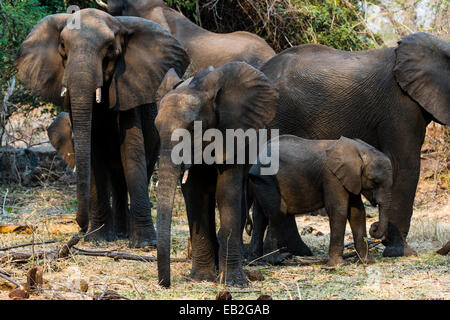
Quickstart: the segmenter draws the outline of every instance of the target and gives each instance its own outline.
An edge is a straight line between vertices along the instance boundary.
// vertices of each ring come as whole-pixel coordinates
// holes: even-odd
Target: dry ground
[[[157,284],[156,263],[151,263],[121,260],[117,261],[109,258],[74,255],[57,263],[47,263],[43,261],[30,261],[25,264],[0,264],[0,270],[7,271],[16,281],[25,282],[27,270],[36,262],[44,267],[44,290],[38,294],[33,294],[29,299],[92,299],[94,294],[109,289],[131,299],[214,299],[218,292],[225,289],[230,291],[235,299],[255,299],[261,294],[267,294],[276,299],[447,299],[450,295],[450,256],[438,256],[435,251],[450,238],[450,206],[448,190],[444,190],[431,202],[422,201],[416,206],[408,242],[420,253],[417,257],[385,258],[381,256],[381,248],[373,253],[377,263],[369,265],[356,264],[354,259],[350,259],[350,264],[331,270],[320,264],[305,266],[272,266],[268,265],[246,266],[245,270],[260,271],[266,280],[251,282],[247,288],[235,288],[208,282],[192,282],[187,277],[191,266],[190,262],[172,263],[172,288],[162,290]],[[36,227],[34,234],[0,233],[0,247],[32,241],[53,239],[67,241],[78,229],[74,221],[74,212],[76,207],[75,186],[60,184],[31,189],[8,188],[4,210],[0,217],[0,224],[30,225]],[[304,215],[297,218],[297,223],[306,243],[313,248],[315,255],[326,257],[329,238],[328,217]],[[184,205],[179,192],[174,215],[172,239],[173,243],[172,257],[186,257],[188,229]],[[94,249],[111,249],[138,254],[156,256],[156,249],[136,250],[128,248],[126,240],[113,243],[99,243]],[[7,299],[11,286],[0,278],[0,299]],[[368,207],[368,226],[377,219],[377,212]],[[88,283],[89,289],[85,294],[79,290],[79,282],[82,278]],[[423,196],[425,183],[421,183],[418,193],[418,200]],[[351,229],[347,227],[346,243],[352,242]],[[79,248],[94,248],[92,244],[81,242]],[[48,250],[56,245],[35,247],[35,250]],[[2,204],[7,188],[0,188]],[[30,247],[16,250],[29,251]]]
[[[44,288],[39,294],[33,294],[29,299],[91,299],[95,293],[103,292],[107,288],[131,299],[214,299],[218,292],[225,289],[230,291],[235,299],[255,299],[261,294],[269,294],[275,299],[448,299],[450,295],[450,256],[439,256],[434,252],[450,239],[450,129],[434,123],[428,126],[426,139],[422,151],[421,177],[415,200],[414,213],[408,240],[411,246],[418,251],[418,256],[392,259],[381,257],[382,245],[373,254],[376,259],[376,264],[364,265],[355,263],[355,259],[350,259],[350,264],[334,269],[328,269],[322,264],[303,266],[273,266],[269,265],[245,266],[245,270],[260,271],[266,280],[251,282],[247,288],[235,288],[208,282],[199,283],[190,281],[187,277],[191,266],[190,262],[172,263],[172,288],[162,290],[157,284],[156,263],[151,263],[75,255],[54,264],[43,261],[30,261],[24,264],[0,263],[0,270],[9,273],[12,278],[22,283],[26,281],[26,273],[35,263],[44,267]],[[0,233],[0,248],[26,242],[51,239],[66,241],[79,230],[73,218],[76,208],[75,186],[61,182],[57,184],[44,183],[40,188],[0,187],[0,225],[29,225],[35,228],[34,234]],[[329,240],[329,226],[327,217],[305,215],[297,217],[297,224],[304,240],[312,248],[316,256],[326,258]],[[187,257],[188,226],[182,197],[178,191],[172,230],[172,257]],[[44,126],[23,132],[15,130],[9,142],[14,144],[26,141],[26,145],[40,144],[46,139]],[[156,256],[156,249],[136,250],[128,248],[126,240],[113,243],[101,243],[96,246],[81,242],[78,248],[109,249],[151,256]],[[0,299],[7,299],[12,286],[0,277]],[[377,219],[377,211],[368,207],[368,226]],[[89,288],[86,293],[79,291],[80,280],[87,281]],[[350,229],[347,225],[346,243],[353,242]],[[53,244],[34,248],[36,250],[49,250],[57,245]],[[16,251],[30,251],[29,247]],[[151,200],[156,201],[154,192]],[[249,242],[247,235],[243,241]]]

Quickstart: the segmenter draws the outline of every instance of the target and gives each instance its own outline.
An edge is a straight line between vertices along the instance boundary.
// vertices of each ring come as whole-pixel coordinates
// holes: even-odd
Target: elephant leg
[[[410,171],[398,175],[394,181],[392,192],[392,212],[389,217],[389,220],[387,236],[383,242],[386,246],[382,256],[391,257],[416,255],[417,253],[407,244],[406,239],[409,231],[411,219],[413,211],[413,205],[419,174],[415,172],[412,175]]]
[[[335,266],[339,265],[344,264],[343,256],[344,243],[345,229],[347,217],[347,208],[337,208],[329,210],[327,207],[327,212],[329,212],[330,233],[329,256],[328,266]]]
[[[244,192],[244,166],[233,166],[219,171],[218,179],[216,189],[216,194],[220,217],[220,229],[218,234],[219,246],[219,278],[221,282],[233,285],[246,285],[248,281],[242,266],[241,244],[242,234],[242,217],[244,204],[242,195]]]
[[[361,195],[350,195],[349,204],[348,216],[347,216],[352,232],[356,250],[358,254],[359,258],[363,262],[371,262],[373,261],[368,253],[368,247],[365,241],[367,237],[366,224],[366,215],[364,206],[361,199]]]
[[[114,221],[114,228],[117,239],[124,239],[128,238],[129,234],[130,214],[128,204],[128,191],[126,186],[126,182],[123,170],[122,168],[113,170],[111,177],[112,197],[112,205]]]
[[[182,190],[185,201],[189,224],[192,250],[192,270],[190,274],[191,278],[197,281],[204,281],[202,280],[214,281],[217,279],[218,245],[216,233],[215,214],[215,196],[216,172],[215,168],[201,165],[194,165],[189,170],[188,178],[182,186]]]
[[[251,240],[249,250],[248,261],[255,260],[263,255],[263,244],[265,231],[268,225],[268,220],[259,204],[255,201],[253,205],[253,228]]]
[[[423,141],[421,142],[413,141],[415,142],[404,143],[406,150],[396,150],[395,154],[392,152],[384,150],[386,154],[390,155],[394,170],[392,193],[392,201],[391,212],[389,215],[389,220],[387,236],[383,243],[386,247],[382,255],[390,257],[416,255],[417,253],[407,244],[406,239],[409,231],[411,219],[413,212],[413,204],[420,173],[420,147]],[[413,144],[417,147],[414,148],[408,147]]]
[[[349,194],[338,181],[332,181],[324,186],[324,194],[326,194],[325,201],[325,208],[329,216],[330,232],[329,257],[328,266],[335,266],[344,264],[343,256],[345,230],[346,226],[350,200],[349,198]]]
[[[114,230],[114,226],[110,199],[111,191],[107,173],[104,166],[97,162],[102,158],[98,158],[92,161],[93,163],[91,170],[90,206],[89,215],[89,229],[88,233],[94,232],[85,237],[86,241],[115,241]],[[99,230],[92,232],[97,229]]]
[[[298,230],[294,215],[287,215],[283,224],[283,232],[285,236],[286,241],[280,241],[274,234],[273,230],[273,226],[269,223],[266,236],[264,242],[264,253],[266,254],[275,250],[285,248],[282,252],[285,251],[297,256],[311,256],[313,255],[311,250],[305,243],[302,239],[298,231]]]
[[[283,231],[285,235],[287,251],[292,254],[298,256],[313,256],[312,252],[302,239],[298,231],[298,228],[295,219],[295,215],[288,215],[285,220],[283,224]]]
[[[270,218],[268,230],[266,238],[273,239],[267,243],[275,244],[270,247],[264,246],[264,254],[267,254],[271,252],[275,252],[267,257],[266,261],[275,264],[281,263],[286,258],[280,253],[285,252],[299,256],[313,256],[312,252],[308,246],[303,241],[298,231],[294,215],[286,215],[280,211],[277,207],[275,212],[279,212],[276,216],[278,220],[274,220],[274,217]]]
[[[156,246],[156,234],[152,219],[150,202],[148,192],[148,186],[147,167],[143,133],[139,119],[138,110],[133,109],[119,114],[120,121],[121,139],[120,153],[126,182],[130,198],[130,247]]]

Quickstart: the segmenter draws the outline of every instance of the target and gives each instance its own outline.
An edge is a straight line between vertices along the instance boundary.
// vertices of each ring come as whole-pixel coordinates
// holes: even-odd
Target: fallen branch
[[[14,252],[10,253],[0,254],[0,262],[15,262],[20,263],[27,262],[28,260],[33,258],[49,260],[51,261],[67,257],[70,253],[70,249],[74,246],[79,243],[80,240],[89,235],[100,230],[103,226],[103,225],[98,228],[84,235],[77,234],[72,237],[68,242],[57,248],[48,252],[39,252],[35,253],[31,252],[26,253]]]
[[[4,247],[0,248],[0,251],[6,251],[17,248],[36,245],[41,245],[55,243],[58,241],[54,240],[46,240],[48,241],[36,242],[32,242],[20,244],[15,245],[7,247]]]
[[[246,266],[250,266],[251,265],[255,262],[266,257],[271,255],[275,253],[280,251],[281,250],[286,248],[284,247],[282,248],[280,248],[268,253],[261,256],[249,262]]]
[[[23,289],[23,286],[18,282],[10,278],[5,272],[1,271],[0,272],[0,277],[12,283],[16,286],[17,286],[17,288]]]
[[[101,251],[87,250],[73,247],[73,253],[75,254],[89,256],[107,257],[116,260],[130,260],[146,262],[156,262],[158,258],[150,256],[145,256],[118,252],[114,250],[108,251]],[[184,258],[171,258],[170,261],[173,262],[187,262],[191,259]]]
[[[35,253],[29,252],[15,252],[0,254],[0,262],[7,262],[24,263],[31,259],[41,259],[50,260],[50,261],[62,258],[67,257],[70,251],[70,248],[78,243],[82,237],[76,235],[70,239],[67,243],[56,249],[52,250],[48,252],[39,252]]]
[[[367,240],[367,245],[370,245],[374,243],[378,243],[382,240],[370,238],[368,239]],[[347,249],[352,248],[356,245],[354,244],[356,243],[353,242],[349,243],[345,245],[344,244],[344,249]]]

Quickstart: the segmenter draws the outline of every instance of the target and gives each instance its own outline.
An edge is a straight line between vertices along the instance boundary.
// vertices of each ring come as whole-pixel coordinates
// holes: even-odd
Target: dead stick
[[[60,247],[56,249],[49,252],[37,252],[36,254],[30,253],[21,253],[15,252],[4,254],[0,254],[0,262],[6,262],[10,261],[15,262],[27,262],[30,258],[45,259],[52,261],[57,259],[64,258],[68,256],[72,247],[79,243],[80,240],[89,235],[101,229],[105,225],[103,225],[98,228],[84,235],[77,234],[72,237],[67,243],[65,243]]]
[[[7,247],[4,247],[0,248],[0,251],[6,251],[17,248],[29,246],[36,245],[41,245],[54,243],[58,242],[55,240],[47,240],[49,241],[35,242],[37,243],[32,242],[20,244],[15,245]]]
[[[374,239],[370,238],[368,239],[367,240],[367,244],[369,245],[373,243],[381,242],[382,241],[378,239]],[[354,242],[350,242],[352,243],[349,243],[345,245],[344,246],[345,249],[348,248],[354,247],[355,243]]]
[[[126,260],[130,260],[146,262],[156,262],[158,258],[150,256],[145,256],[133,254],[114,252],[116,251],[97,251],[81,249],[73,247],[73,253],[76,254],[90,256],[95,256],[112,258],[116,260],[120,260],[121,259]],[[191,259],[184,258],[171,258],[170,261],[173,262],[187,262]]]
[[[23,288],[21,284],[16,281],[12,279],[7,275],[4,272],[0,271],[0,277],[1,277],[6,280],[12,283],[17,286],[17,287],[22,289]]]

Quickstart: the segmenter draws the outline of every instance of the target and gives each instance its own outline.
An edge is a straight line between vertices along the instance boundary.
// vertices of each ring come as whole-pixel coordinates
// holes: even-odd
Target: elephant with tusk
[[[148,184],[159,152],[159,137],[154,125],[156,114],[155,93],[166,72],[172,67],[181,76],[189,63],[188,56],[176,39],[155,22],[135,17],[114,17],[98,9],[84,9],[79,12],[80,18],[80,29],[69,28],[71,14],[56,14],[47,17],[37,24],[21,45],[16,62],[18,76],[23,84],[35,94],[53,103],[66,107],[69,113],[65,121],[70,123],[73,136],[58,140],[63,151],[73,147],[74,155],[73,163],[76,167],[77,185],[77,222],[83,231],[104,227],[89,236],[91,240],[114,240],[118,233],[114,226],[110,196],[119,202],[114,205],[120,211],[119,233],[127,234],[128,194],[130,199],[129,220],[129,231],[130,247],[140,247],[156,244],[156,234],[151,215],[151,206],[148,194]]]

